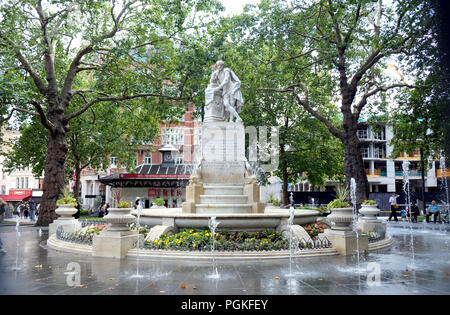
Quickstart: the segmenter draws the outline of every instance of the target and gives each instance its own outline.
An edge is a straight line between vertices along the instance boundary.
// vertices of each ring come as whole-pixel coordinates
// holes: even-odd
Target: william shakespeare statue
[[[209,85],[205,91],[205,101],[206,109],[204,122],[227,121],[233,122],[234,118],[236,123],[242,123],[242,120],[239,115],[243,104],[243,98],[240,90],[241,82],[235,73],[230,69],[225,67],[224,61],[220,60],[216,62],[216,70],[212,73]]]

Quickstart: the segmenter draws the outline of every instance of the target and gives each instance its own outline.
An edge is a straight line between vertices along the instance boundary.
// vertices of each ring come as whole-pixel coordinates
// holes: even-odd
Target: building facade
[[[144,144],[137,149],[137,165],[135,171],[128,173],[125,169],[120,167],[120,163],[114,156],[110,156],[111,166],[104,173],[91,170],[83,170],[81,177],[81,194],[83,209],[95,209],[102,201],[114,206],[115,202],[115,196],[120,189],[121,201],[134,202],[137,196],[143,198],[147,209],[157,197],[165,200],[168,207],[179,207],[185,199],[185,190],[192,170],[196,164],[195,157],[200,147],[201,121],[194,119],[194,106],[190,105],[179,123],[169,124],[160,124],[160,135],[151,143]]]
[[[21,136],[19,131],[3,128],[1,132],[2,136],[0,147],[0,197],[12,205],[14,205],[21,201],[32,198],[36,201],[39,202],[42,195],[42,189],[43,177],[37,178],[33,175],[32,171],[28,168],[7,172],[4,168],[4,164],[5,158],[2,154],[9,152],[12,147],[14,142]]]
[[[389,143],[394,136],[393,131],[391,126],[386,124],[380,124],[373,126],[361,121],[358,127],[358,137],[361,142],[363,159],[370,188],[370,192],[398,192],[402,191],[403,169],[402,165],[405,160],[409,162],[409,173],[410,187],[411,191],[421,192],[422,188],[422,176],[420,168],[420,154],[419,150],[409,153],[404,153],[395,159],[391,159],[393,148]],[[439,162],[438,158],[425,158],[429,166],[425,173],[425,192],[431,192],[440,189],[439,184],[442,176],[447,174],[441,174]],[[306,180],[290,185],[289,190],[294,191],[326,191],[333,190],[336,183],[328,180],[325,187],[314,187]]]

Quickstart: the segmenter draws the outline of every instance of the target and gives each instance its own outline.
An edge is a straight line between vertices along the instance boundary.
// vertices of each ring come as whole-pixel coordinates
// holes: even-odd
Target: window
[[[152,162],[151,154],[146,154],[144,158],[144,164],[151,164]]]
[[[199,128],[195,128],[194,131],[194,145],[200,145],[201,133],[201,129]]]
[[[3,185],[1,187],[1,195],[6,195],[6,187],[7,186]]]
[[[184,137],[183,130],[182,128],[178,128],[174,129],[163,129],[161,132],[161,141],[163,145],[169,144],[170,145],[182,145],[184,141]]]
[[[16,180],[16,189],[19,189],[20,187],[20,178],[17,177]]]
[[[175,163],[178,164],[183,164],[183,154],[180,154],[176,156]]]
[[[367,139],[368,137],[368,130],[366,129],[361,129],[357,131],[357,134],[358,138],[363,139]]]
[[[111,167],[115,168],[116,166],[117,168],[117,158],[115,157],[111,157],[110,159],[110,163]]]
[[[370,156],[370,148],[368,147],[364,147],[362,148],[363,154],[363,158],[369,158]]]
[[[27,176],[25,179],[25,184],[24,188],[29,188],[29,180]]]

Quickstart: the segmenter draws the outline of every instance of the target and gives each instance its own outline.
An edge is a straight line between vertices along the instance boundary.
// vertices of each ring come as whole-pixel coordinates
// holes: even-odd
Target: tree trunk
[[[77,219],[80,217],[80,213],[81,207],[79,199],[79,195],[81,183],[80,181],[81,173],[81,167],[79,162],[77,162],[77,164],[75,168],[75,181],[73,193],[74,198],[77,200],[77,214],[76,212],[73,216]]]
[[[65,132],[58,131],[60,132],[49,133],[48,143],[45,164],[43,188],[43,195],[41,201],[38,220],[35,226],[47,226],[57,218],[55,211],[56,207],[56,203],[64,186],[65,180],[64,181],[65,175],[64,165],[68,149],[65,137]]]
[[[285,160],[285,155],[284,144],[280,144],[281,162],[281,166],[283,183],[282,200],[279,202],[284,206],[288,204],[288,177],[287,164]]]
[[[347,132],[345,139],[345,157],[344,166],[346,178],[346,186],[350,189],[351,182],[351,178],[354,178],[356,183],[356,200],[358,207],[364,200],[368,199],[369,191],[369,186],[367,178],[365,171],[362,155],[360,142],[358,138],[356,132]]]

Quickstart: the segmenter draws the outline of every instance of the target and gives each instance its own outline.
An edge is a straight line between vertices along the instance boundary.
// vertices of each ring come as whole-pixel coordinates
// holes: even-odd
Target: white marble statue
[[[205,119],[213,117],[213,120],[218,121],[228,121],[232,122],[235,117],[235,123],[242,123],[242,120],[239,115],[243,102],[242,94],[240,90],[241,82],[234,72],[231,69],[223,67],[225,66],[223,61],[220,60],[216,62],[216,69],[211,76],[210,83],[205,91],[206,111]]]

